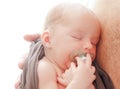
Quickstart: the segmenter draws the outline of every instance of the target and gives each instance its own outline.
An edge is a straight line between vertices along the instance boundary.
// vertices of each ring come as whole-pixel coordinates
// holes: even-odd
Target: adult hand
[[[28,41],[29,42],[35,41],[36,40],[40,38],[40,34],[27,34],[24,36],[24,40]]]
[[[29,42],[35,41],[40,38],[40,34],[27,34],[24,36],[24,40],[28,41]],[[23,69],[25,59],[26,59],[28,54],[26,54],[28,53],[24,54],[21,60],[19,61],[18,66],[20,69]]]
[[[27,34],[24,36],[24,40],[28,41],[29,42],[35,41],[40,38],[40,34]],[[20,69],[23,69],[25,60],[26,59],[28,54],[26,54],[28,53],[24,54],[21,60],[19,61],[18,66]],[[19,89],[20,78],[19,76],[15,83],[14,87],[16,88],[14,89]]]

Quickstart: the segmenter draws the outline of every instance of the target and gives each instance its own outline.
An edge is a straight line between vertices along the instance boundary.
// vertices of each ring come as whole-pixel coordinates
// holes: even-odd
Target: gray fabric
[[[96,74],[96,78],[94,82],[95,89],[115,89],[112,82],[110,78],[106,72],[100,68],[96,61],[94,61],[93,63],[93,67],[94,65],[96,69],[95,76]]]
[[[38,63],[42,58],[42,56],[43,58],[45,54],[44,53],[44,48],[41,41],[37,41],[39,42],[32,42],[31,47],[30,45],[30,50],[28,56],[25,61],[25,66],[24,64],[23,71],[21,77],[21,82],[19,86],[19,89],[38,89],[38,81],[39,83],[37,71]]]

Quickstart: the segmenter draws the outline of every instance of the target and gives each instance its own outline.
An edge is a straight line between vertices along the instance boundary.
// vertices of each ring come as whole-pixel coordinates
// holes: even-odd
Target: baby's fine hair
[[[68,17],[74,17],[74,13],[76,17],[77,15],[75,14],[86,14],[91,15],[96,18],[95,14],[90,10],[79,3],[62,3],[60,4],[59,4],[52,8],[48,13],[45,20],[44,24],[43,28],[44,26],[43,30],[50,29],[54,29],[57,24],[65,25],[66,21]]]
[[[21,75],[21,80],[20,84],[19,89],[38,89],[38,85],[39,87],[38,83],[40,80],[38,82],[38,78],[37,69],[39,61],[45,56],[44,48],[42,43],[41,40],[39,40],[37,41],[32,43],[30,49],[28,56],[25,61],[25,65],[24,65],[22,74]],[[68,15],[71,16],[72,16],[72,12],[73,14],[75,9],[77,12],[78,10],[82,11],[79,9],[85,9],[83,10],[85,11],[81,10],[84,11],[79,13],[90,12],[92,14],[90,10],[87,9],[80,4],[68,3],[64,3],[60,4],[54,7],[48,14],[46,18],[44,26],[44,30],[49,29],[54,29],[55,25],[60,24],[64,24],[66,19],[65,19]]]

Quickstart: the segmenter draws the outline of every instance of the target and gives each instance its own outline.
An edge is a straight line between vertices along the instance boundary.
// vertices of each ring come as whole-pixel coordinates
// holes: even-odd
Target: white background
[[[72,2],[79,2],[83,4],[83,5],[87,5],[87,1],[89,0],[0,0],[0,89],[14,89],[14,84],[17,78],[21,71],[18,68],[17,64],[18,62],[21,58],[23,54],[29,50],[29,43],[23,40],[23,35],[26,34],[33,33],[37,33],[41,32],[42,28],[42,25],[44,21],[44,18],[49,9],[55,5],[61,2],[67,1]]]

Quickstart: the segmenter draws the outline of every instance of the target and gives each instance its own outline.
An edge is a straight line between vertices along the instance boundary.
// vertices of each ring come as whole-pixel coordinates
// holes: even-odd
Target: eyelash
[[[92,44],[96,46],[97,44],[97,42],[91,42]]]
[[[82,40],[83,37],[79,37],[73,36],[71,37],[78,40]],[[97,44],[97,42],[91,42],[91,45],[92,43],[95,47]]]
[[[82,40],[82,37],[78,37],[73,36],[71,37],[79,40]]]

